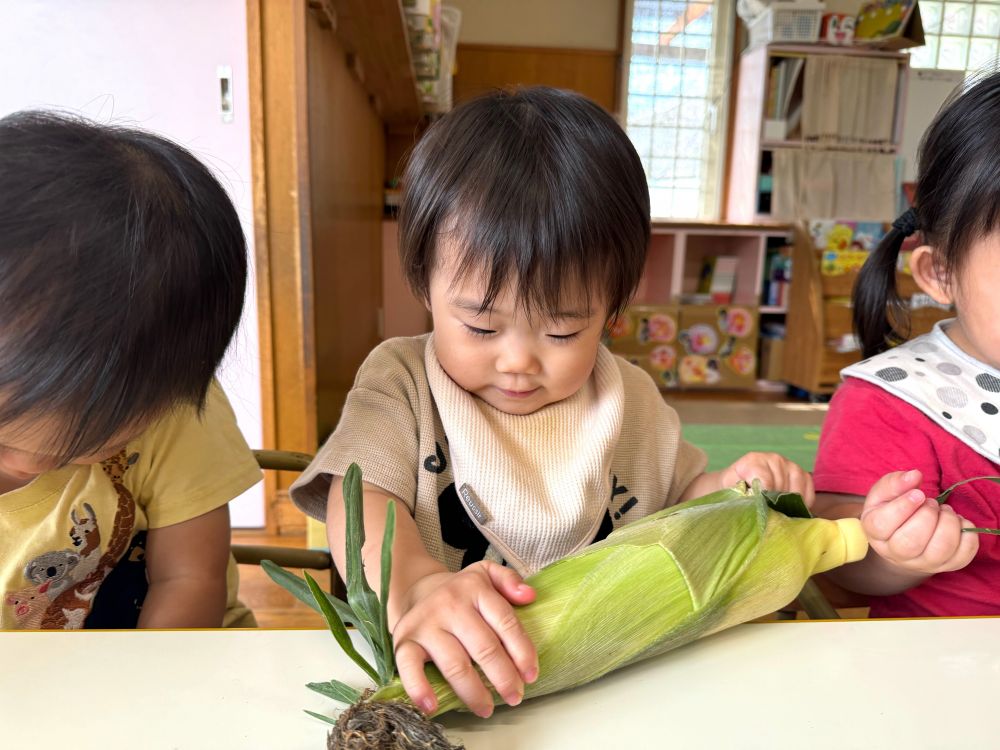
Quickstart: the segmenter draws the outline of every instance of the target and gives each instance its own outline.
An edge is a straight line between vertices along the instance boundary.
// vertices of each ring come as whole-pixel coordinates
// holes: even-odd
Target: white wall
[[[245,0],[0,0],[0,116],[25,108],[54,107],[81,113],[100,121],[134,125],[166,135],[190,149],[216,172],[232,197],[244,226],[253,263],[253,237]],[[262,445],[260,365],[255,285],[251,277],[244,318],[220,375],[249,445]],[[259,484],[231,505],[234,526],[262,526],[264,522],[263,490]],[[217,69],[221,65],[231,66],[233,75],[234,117],[231,123],[222,123]]]
[[[505,46],[553,47],[588,49],[615,50],[618,44],[619,0],[442,0],[446,4],[459,8],[463,12],[458,42],[472,44],[491,44]]]
[[[903,117],[903,135],[899,153],[904,165],[903,181],[915,181],[917,177],[917,158],[920,141],[941,107],[962,83],[965,76],[965,71],[923,69],[911,69],[909,73],[909,81]]]

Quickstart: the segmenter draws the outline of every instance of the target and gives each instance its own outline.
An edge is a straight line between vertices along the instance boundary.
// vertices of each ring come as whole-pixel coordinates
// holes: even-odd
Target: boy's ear
[[[931,246],[923,245],[913,251],[909,260],[910,269],[913,277],[919,288],[936,302],[940,304],[952,304],[954,300],[952,279],[948,277],[944,267],[937,261],[934,250]]]

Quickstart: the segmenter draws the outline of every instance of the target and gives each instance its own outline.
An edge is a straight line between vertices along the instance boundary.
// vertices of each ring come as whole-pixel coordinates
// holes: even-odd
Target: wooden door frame
[[[306,47],[307,0],[247,0],[247,26],[256,282],[260,337],[263,432],[264,448],[313,453],[317,447],[315,347],[311,240]],[[296,475],[285,472],[269,472],[265,479],[265,522],[268,533],[304,532],[305,522],[301,514],[290,514],[287,490]]]

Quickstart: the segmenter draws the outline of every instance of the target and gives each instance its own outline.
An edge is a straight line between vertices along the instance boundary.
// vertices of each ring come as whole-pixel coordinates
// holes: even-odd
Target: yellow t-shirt
[[[221,388],[213,382],[201,417],[192,406],[175,409],[114,457],[97,464],[69,466],[43,474],[25,486],[0,496],[0,629],[134,627],[146,593],[145,548],[146,531],[190,520],[225,504],[260,480],[261,473],[237,425],[235,416]],[[238,578],[231,558],[226,625],[252,623],[252,616],[236,599]]]

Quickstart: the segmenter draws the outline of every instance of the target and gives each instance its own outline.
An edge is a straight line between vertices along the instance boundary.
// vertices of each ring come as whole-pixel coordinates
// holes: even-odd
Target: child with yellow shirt
[[[0,629],[43,628],[213,627],[253,621],[237,601],[227,502],[260,480],[260,473],[223,392],[212,379],[241,317],[247,272],[246,247],[238,217],[222,186],[193,155],[157,135],[49,113],[23,112],[0,119]]]

